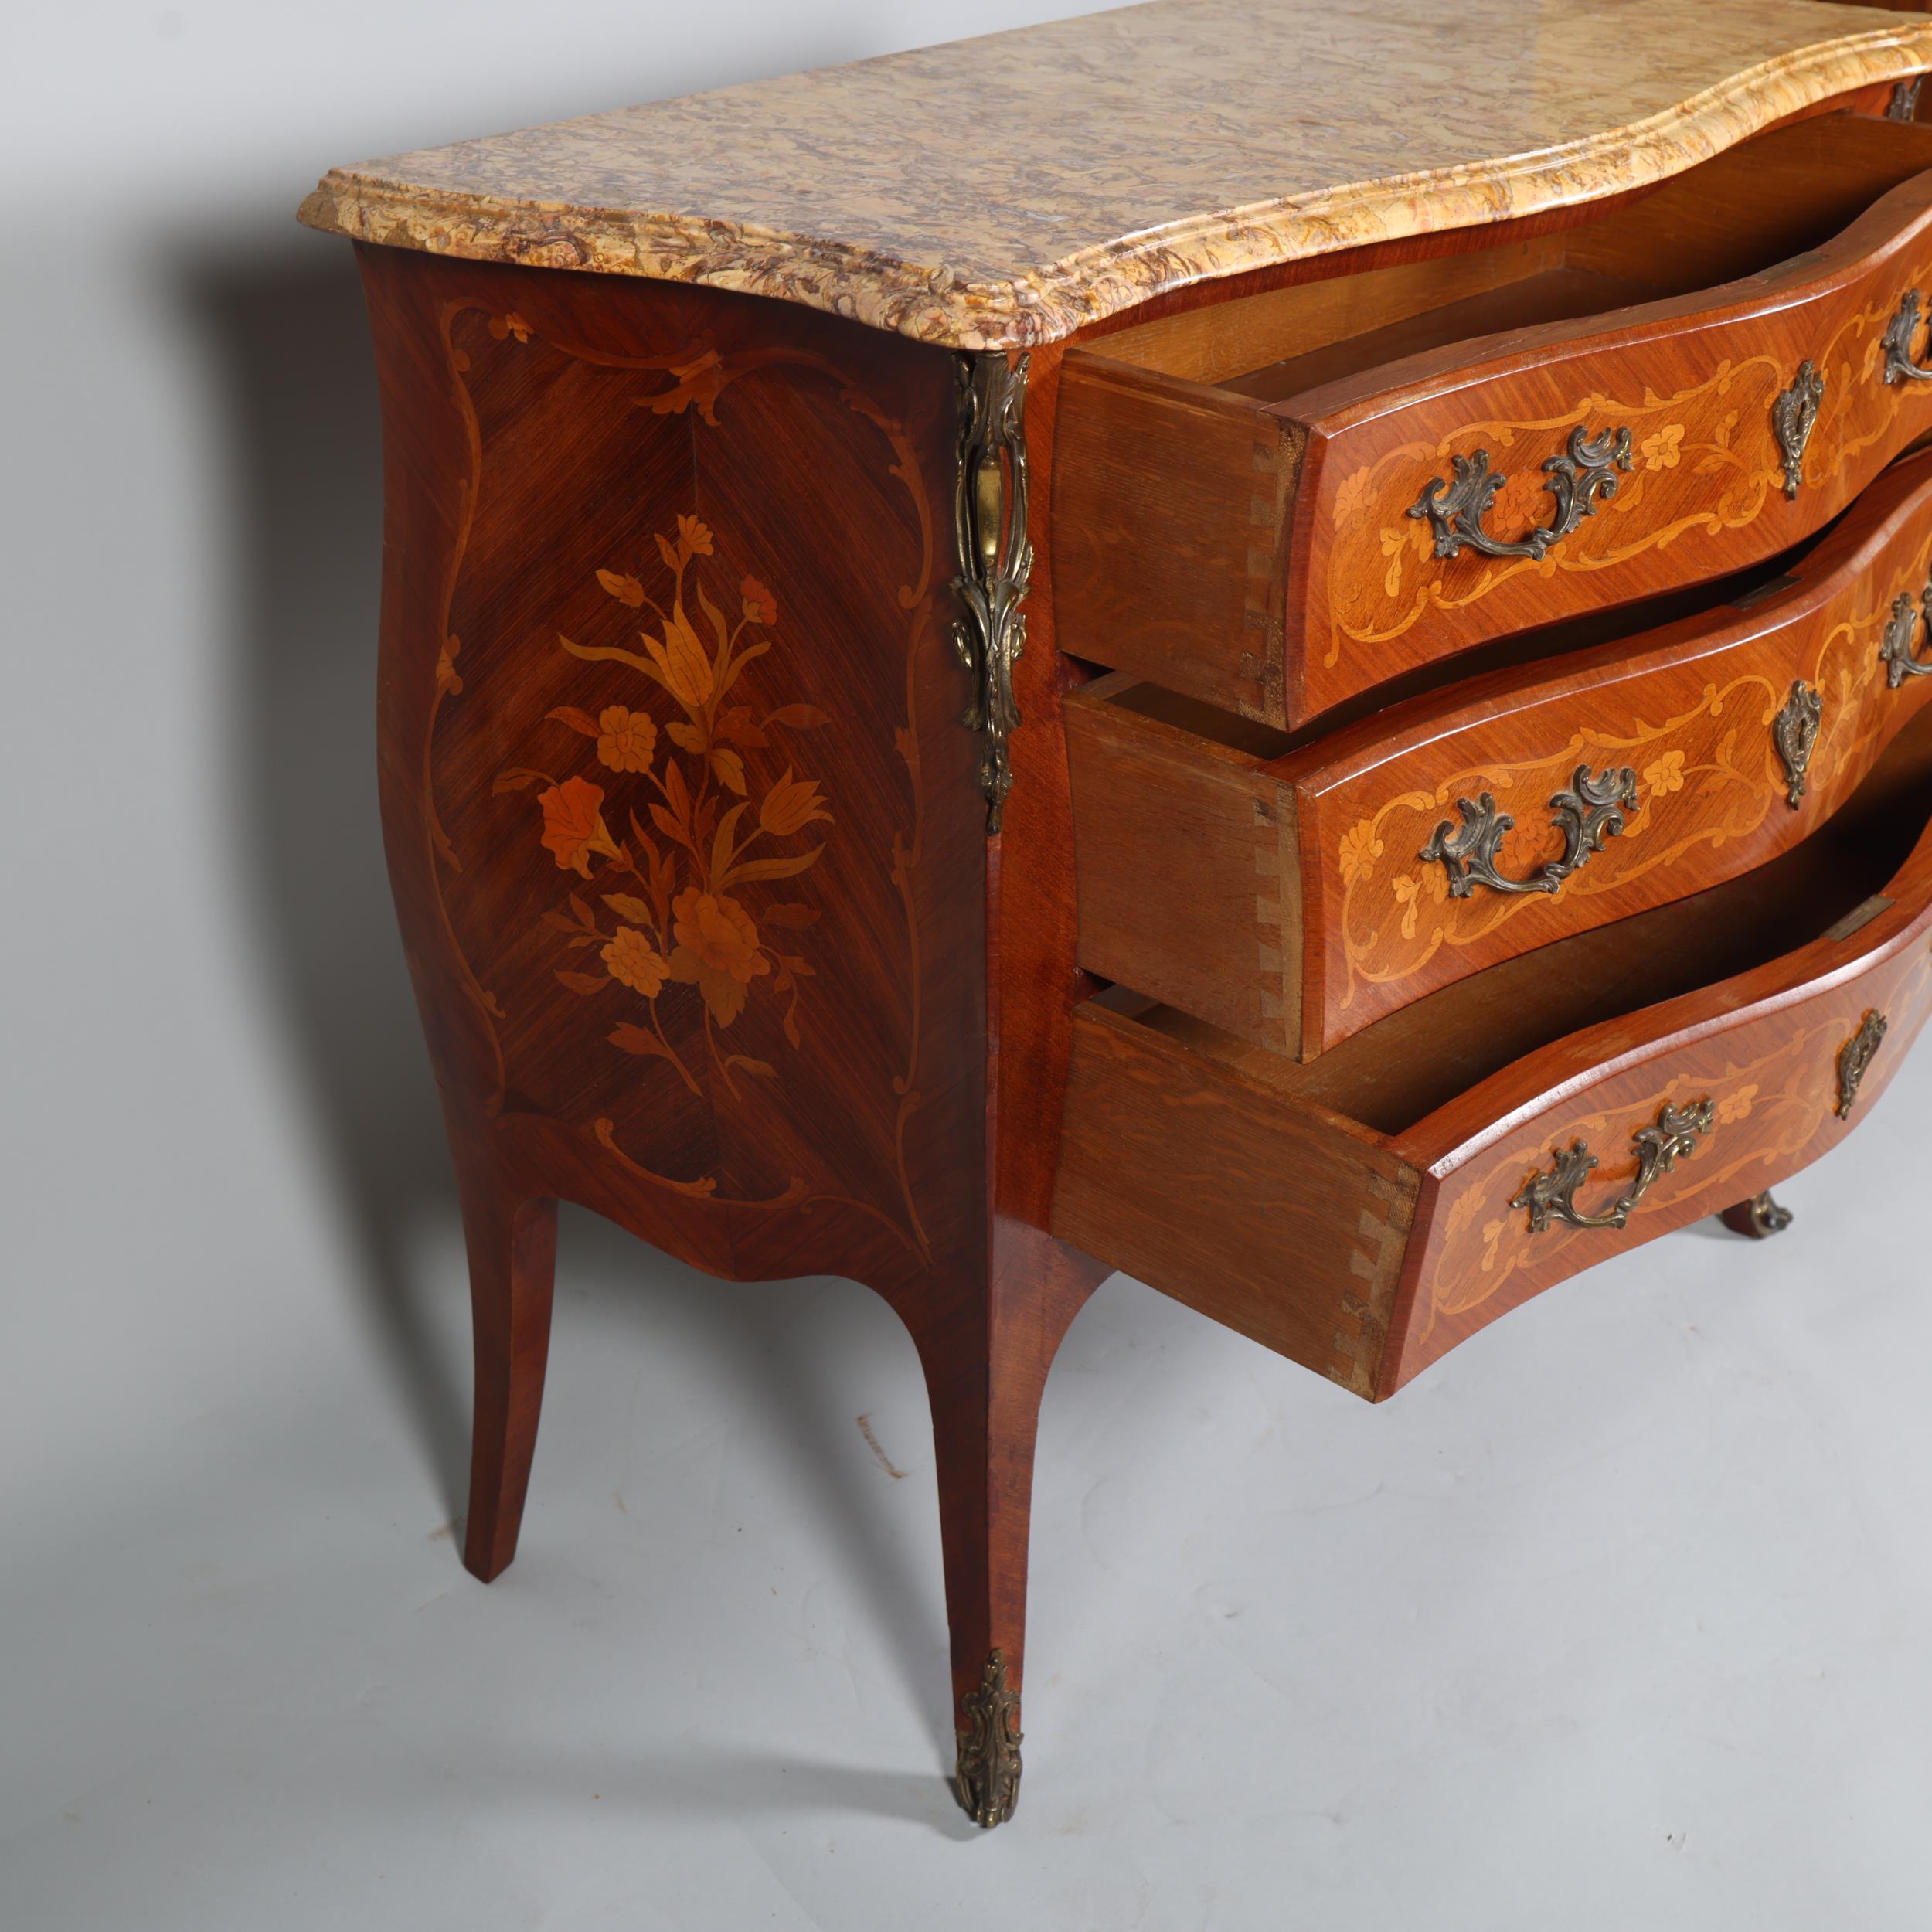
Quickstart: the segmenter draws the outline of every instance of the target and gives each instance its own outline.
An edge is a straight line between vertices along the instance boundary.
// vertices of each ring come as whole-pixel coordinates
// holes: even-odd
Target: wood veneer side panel
[[[1107,702],[1111,691],[1128,679],[1117,673],[1092,685],[1066,706],[1068,759],[1074,808],[1080,957],[1087,969],[1261,1043],[1281,1047],[1299,1036],[1300,862],[1292,792],[1269,780],[1253,758]]]
[[[1568,1037],[1485,1081],[1391,1143],[1427,1174],[1396,1308],[1399,1327],[1384,1371],[1382,1393],[1392,1393],[1458,1342],[1533,1296],[1602,1260],[1753,1196],[1800,1169],[1868,1122],[1932,1009],[1932,835],[1927,835],[1882,896],[1892,902],[1846,937],[1823,938],[1757,971]],[[1715,1123],[1693,1151],[1658,1177],[1622,1227],[1529,1229],[1527,1210],[1510,1206],[1532,1176],[1551,1167],[1554,1151],[1580,1140],[1601,1163],[1577,1193],[1582,1212],[1602,1212],[1636,1173],[1631,1135],[1657,1121],[1660,1110],[1709,1100]],[[1884,1015],[1888,1028],[1849,1116],[1840,1114],[1840,1056],[1869,1013]]]
[[[724,292],[362,248],[382,387],[388,502],[379,733],[384,826],[396,904],[454,1143],[481,1149],[510,1193],[577,1199],[710,1272],[754,1280],[837,1271],[870,1283],[913,1319],[930,1298],[985,1291],[985,832],[950,625],[949,498],[957,430],[951,357],[831,318]],[[684,696],[650,674],[644,645],[662,633],[645,599],[702,629],[737,627],[731,689],[710,703],[716,658],[681,673]],[[651,812],[675,767],[706,834],[681,849]],[[733,938],[679,937],[706,879],[733,906]],[[715,835],[740,798],[739,855],[777,864],[723,879]],[[673,873],[662,907],[648,876],[647,840]],[[731,760],[692,750],[706,713]],[[722,985],[727,951],[750,975],[741,999]],[[631,932],[631,978],[617,978],[619,928]],[[805,780],[823,804],[783,788]]]
[[[1089,1005],[1077,1012],[1053,1226],[1060,1238],[1366,1396],[1375,1393],[1415,1197],[1417,1175],[1380,1142],[1318,1109],[1284,1107],[1280,1096],[1114,1014]]]
[[[1128,670],[1250,717],[1281,723],[1283,536],[1300,453],[1300,431],[1236,396],[1073,351],[1064,360],[1055,451],[1056,497],[1051,524],[1055,559],[1054,608],[1060,648],[1076,657]]]

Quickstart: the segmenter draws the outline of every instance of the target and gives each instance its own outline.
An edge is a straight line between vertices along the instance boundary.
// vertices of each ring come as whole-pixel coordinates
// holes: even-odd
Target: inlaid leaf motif
[[[597,573],[597,581],[611,595],[633,608],[640,607],[645,600],[643,586],[635,577],[600,570]]]

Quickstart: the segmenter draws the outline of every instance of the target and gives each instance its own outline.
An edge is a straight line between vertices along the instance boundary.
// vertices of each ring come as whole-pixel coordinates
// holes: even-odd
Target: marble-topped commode
[[[560,1202],[596,1212],[722,1283],[845,1277],[883,1297],[911,1337],[933,1418],[957,1794],[981,1825],[1011,1817],[1019,1792],[1031,1485],[1039,1406],[1053,1355],[1086,1299],[1117,1269],[1368,1400],[1385,1400],[1536,1294],[1709,1214],[1760,1237],[1790,1219],[1769,1194],[1868,1121],[1932,1009],[1932,21],[1821,0],[1155,0],[1155,3],[333,170],[302,218],[358,242],[383,410],[386,503],[376,770],[397,916],[444,1104],[468,1255],[476,1363],[464,1564],[487,1582],[514,1558],[543,1404]],[[1158,1652],[1109,1690],[1171,1718]]]

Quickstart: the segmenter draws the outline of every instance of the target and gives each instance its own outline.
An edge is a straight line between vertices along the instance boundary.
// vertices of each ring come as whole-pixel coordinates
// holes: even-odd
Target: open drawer
[[[1600,618],[1516,641],[1536,658],[1435,692],[1304,742],[1117,673],[1070,695],[1065,708],[1074,827],[1080,961],[1087,969],[1294,1058],[1312,1058],[1407,1003],[1530,949],[1703,889],[1795,845],[1842,804],[1932,691],[1932,452],[1895,464],[1803,557],[1781,560],[1716,604],[1634,637],[1577,650]]]
[[[1059,393],[1052,511],[1056,641],[1063,650],[1288,730],[1380,682],[1507,634],[1723,574],[1777,553],[1824,526],[1903,447],[1932,428],[1932,379],[1920,295],[1931,280],[1932,128],[1834,114],[1774,129],[1604,215],[1546,235],[1339,276],[1333,259],[1307,265],[1308,281],[1090,339],[1066,355]]]
[[[1372,1399],[1383,1398],[1478,1327],[1606,1256],[1753,1197],[1862,1126],[1926,1018],[1932,985],[1932,714],[1906,730],[1838,818],[1788,854],[1722,886],[1493,968],[1410,1006],[1303,1066],[1174,1012],[1113,994],[1078,1009],[1052,1228],[1063,1239]]]

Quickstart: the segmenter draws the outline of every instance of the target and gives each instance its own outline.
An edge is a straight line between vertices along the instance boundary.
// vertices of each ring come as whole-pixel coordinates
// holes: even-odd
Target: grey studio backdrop
[[[26,1932],[340,1932],[340,1928],[1013,1928],[1614,1932],[1925,1926],[1924,1818],[1932,1795],[1932,1435],[1923,1179],[1932,1055],[1909,1066],[1852,1144],[1784,1189],[1796,1226],[1754,1248],[1707,1224],[1614,1261],[1490,1328],[1380,1410],[1120,1278],[1078,1320],[1049,1385],[1039,1453],[1024,1801],[1014,1825],[979,1838],[946,1794],[945,1634],[927,1410],[912,1349],[882,1302],[842,1281],[724,1287],[567,1213],[547,1412],[519,1560],[486,1591],[455,1555],[468,1410],[467,1306],[453,1192],[388,903],[374,810],[372,729],[379,461],[369,350],[349,249],[293,226],[297,199],[328,164],[1046,17],[1064,6],[555,4],[223,4],[15,9],[1,26],[6,424],[0,1207],[0,1927]]]

